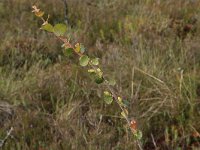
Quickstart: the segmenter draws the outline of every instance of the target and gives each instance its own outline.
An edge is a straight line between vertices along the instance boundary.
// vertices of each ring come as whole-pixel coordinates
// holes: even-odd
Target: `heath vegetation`
[[[67,0],[67,5],[61,0],[36,1],[26,0],[10,0],[0,2],[0,85],[0,147],[5,150],[10,149],[22,150],[27,149],[45,150],[64,149],[138,149],[151,150],[155,149],[168,150],[191,150],[200,149],[200,11],[200,1],[189,0],[185,1],[181,0],[156,1],[152,0]]]

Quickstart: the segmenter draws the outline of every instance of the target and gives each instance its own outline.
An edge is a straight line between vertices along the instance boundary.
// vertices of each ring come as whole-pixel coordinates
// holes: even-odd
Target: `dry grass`
[[[200,2],[190,0],[186,1],[178,0],[159,1],[147,0],[110,0],[96,1],[88,0],[83,2],[78,0],[69,0],[69,15],[71,27],[68,32],[73,33],[74,41],[85,43],[89,54],[101,57],[103,70],[109,77],[116,77],[119,94],[123,95],[129,102],[130,117],[138,119],[139,128],[143,131],[143,138],[141,142],[145,150],[156,149],[198,149],[200,145],[200,138],[198,134],[200,130],[200,76],[200,48],[199,44],[200,38],[200,13],[199,8]],[[12,0],[0,2],[0,15],[1,19],[0,30],[0,115],[0,139],[4,138],[10,127],[14,128],[11,137],[7,139],[3,149],[53,149],[137,149],[132,136],[124,124],[116,105],[108,106],[104,104],[101,96],[103,89],[92,83],[87,73],[78,66],[77,59],[73,57],[65,58],[59,43],[55,38],[39,30],[40,23],[31,12],[31,6],[34,2],[27,0]],[[38,1],[39,6],[51,15],[51,23],[64,22],[64,9],[61,1]]]

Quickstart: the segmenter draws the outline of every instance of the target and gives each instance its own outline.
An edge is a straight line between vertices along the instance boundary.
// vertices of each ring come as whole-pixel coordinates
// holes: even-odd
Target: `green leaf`
[[[121,96],[120,98],[119,96],[118,99],[117,99],[119,104],[124,107],[128,107],[130,104],[131,103],[127,100],[122,100]]]
[[[95,58],[91,60],[91,63],[94,65],[99,65],[99,58]]]
[[[121,112],[122,117],[127,118],[128,114],[128,110],[127,109],[123,109],[125,110]]]
[[[56,36],[62,36],[66,33],[67,29],[66,25],[64,24],[56,24],[53,29],[53,33],[54,32]]]
[[[104,82],[103,73],[99,68],[95,69],[89,69],[88,71],[92,76],[94,80],[97,84],[100,84]]]
[[[100,68],[97,68],[96,72],[99,77],[102,77],[103,75],[103,73]]]
[[[130,104],[131,103],[127,100],[123,100],[123,103],[124,107],[128,107]]]
[[[81,66],[87,66],[89,62],[90,58],[86,55],[84,55],[79,58],[79,62]]]
[[[96,77],[95,82],[98,84],[100,84],[104,82],[104,78],[102,77]]]
[[[134,138],[138,140],[141,140],[143,135],[142,136],[142,132],[139,130],[137,130],[134,134]]]
[[[83,54],[85,52],[85,48],[83,44],[80,44],[80,52]]]
[[[88,72],[91,73],[96,73],[96,70],[92,69],[89,69]]]
[[[42,29],[49,32],[53,32],[54,30],[53,26],[50,24],[48,23],[44,25],[40,28]]]
[[[106,104],[110,104],[114,101],[113,100],[112,94],[107,91],[104,91],[104,100]]]
[[[63,50],[64,55],[69,57],[70,56],[73,54],[73,49],[72,48],[68,48]]]
[[[95,82],[98,84],[100,84],[104,82],[103,73],[100,68],[97,68],[96,71]]]
[[[126,115],[123,110],[121,113],[121,116],[124,118],[126,118]]]

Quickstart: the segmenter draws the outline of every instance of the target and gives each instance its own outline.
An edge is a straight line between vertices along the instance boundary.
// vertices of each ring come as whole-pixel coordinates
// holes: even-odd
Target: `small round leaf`
[[[72,48],[68,48],[63,50],[64,55],[68,57],[72,55],[73,53],[73,49]]]
[[[138,140],[141,140],[143,135],[142,136],[142,132],[139,130],[137,130],[134,134],[134,138]]]
[[[53,26],[50,24],[48,23],[44,25],[40,28],[42,29],[49,32],[53,32],[54,30]]]
[[[106,104],[110,104],[114,101],[113,100],[112,94],[107,91],[105,91],[104,94],[104,100]]]
[[[94,65],[99,65],[99,58],[95,58],[91,60],[91,63]]]
[[[56,36],[63,36],[67,30],[67,28],[65,24],[56,24],[53,29],[53,33],[54,32]]]
[[[98,84],[100,84],[104,82],[104,78],[102,77],[96,77],[95,82]]]
[[[87,66],[89,62],[90,58],[86,55],[84,55],[79,58],[79,62],[81,66]]]

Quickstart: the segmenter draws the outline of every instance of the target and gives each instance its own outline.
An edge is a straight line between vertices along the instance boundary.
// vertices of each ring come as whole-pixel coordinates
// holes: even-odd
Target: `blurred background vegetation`
[[[138,128],[143,132],[142,145],[145,150],[185,150],[200,149],[200,35],[200,1],[196,0],[105,0],[68,0],[69,22],[68,32],[72,35],[73,42],[81,42],[86,46],[88,55],[99,57],[105,74],[116,79],[119,94],[124,96],[129,102],[130,116],[135,118],[138,122]],[[0,139],[4,138],[10,127],[14,128],[12,136],[8,138],[2,149],[24,150],[29,149],[43,150],[90,149],[114,149],[118,150],[131,149],[138,149],[130,132],[127,128],[124,120],[120,118],[120,110],[116,109],[118,105],[106,106],[102,99],[103,88],[93,83],[85,70],[79,67],[77,57],[66,58],[62,52],[61,43],[53,36],[39,29],[42,22],[31,13],[31,6],[35,4],[50,15],[50,23],[61,23],[65,21],[65,8],[62,0],[35,1],[29,0],[2,0],[0,4]]]

